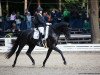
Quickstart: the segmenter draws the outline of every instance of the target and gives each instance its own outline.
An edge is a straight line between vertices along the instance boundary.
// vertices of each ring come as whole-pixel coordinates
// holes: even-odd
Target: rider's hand
[[[46,23],[46,25],[52,25],[52,23]]]

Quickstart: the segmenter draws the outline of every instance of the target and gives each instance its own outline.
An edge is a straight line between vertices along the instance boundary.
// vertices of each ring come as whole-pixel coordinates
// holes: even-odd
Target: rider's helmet
[[[37,9],[37,11],[43,11],[43,8],[39,5]]]

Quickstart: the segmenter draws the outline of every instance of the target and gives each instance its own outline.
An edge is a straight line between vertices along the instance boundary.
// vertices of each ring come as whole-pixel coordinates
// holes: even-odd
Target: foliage
[[[78,0],[65,0],[65,2],[70,3],[75,3],[80,1]]]
[[[62,6],[63,8],[72,9],[72,7],[74,7],[78,9],[83,9],[81,8],[86,7],[86,4],[87,0],[62,0],[62,4],[63,2]]]

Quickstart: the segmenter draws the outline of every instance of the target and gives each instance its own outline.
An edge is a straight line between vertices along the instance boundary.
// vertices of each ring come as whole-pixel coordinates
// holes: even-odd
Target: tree
[[[99,7],[98,9],[99,4],[98,0],[89,0],[90,8],[90,18],[92,29],[92,39],[93,43],[100,43],[100,35],[99,22]]]
[[[90,14],[89,13],[90,19],[92,30],[92,42],[95,43],[100,43],[100,35],[99,22],[99,0],[63,0],[70,4],[73,3],[77,3],[78,2],[82,3],[81,6],[82,7],[84,7],[87,2],[87,13],[88,11],[88,4],[89,4]],[[78,4],[78,6],[79,6],[79,5]],[[89,3],[88,3],[88,2],[89,2]]]

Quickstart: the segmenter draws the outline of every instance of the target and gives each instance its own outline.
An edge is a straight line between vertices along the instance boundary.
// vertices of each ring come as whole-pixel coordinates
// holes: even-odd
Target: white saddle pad
[[[33,39],[34,38],[35,39],[39,39],[39,31],[36,29],[34,29]]]

